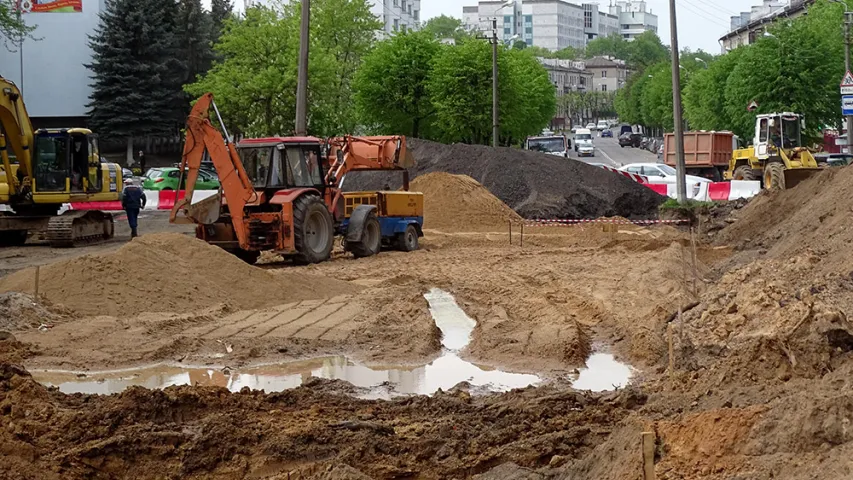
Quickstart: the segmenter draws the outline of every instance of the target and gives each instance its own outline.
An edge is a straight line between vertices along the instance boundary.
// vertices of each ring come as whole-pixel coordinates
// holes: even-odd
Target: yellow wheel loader
[[[755,134],[752,146],[734,151],[728,169],[723,176],[729,180],[761,180],[765,188],[770,190],[792,188],[805,179],[821,171],[811,151],[802,145],[801,132],[804,125],[804,117],[795,113],[786,112],[782,113],[761,114],[756,117]]]
[[[34,131],[19,89],[10,81],[0,77],[0,173],[0,206],[4,207],[0,213],[0,246],[23,245],[30,233],[38,234],[55,247],[70,247],[78,244],[102,241],[113,237],[114,231],[112,214],[94,210],[59,212],[63,204],[77,202],[118,201],[122,185],[121,168],[116,164],[101,162],[97,138],[90,130],[81,128],[46,129]]]

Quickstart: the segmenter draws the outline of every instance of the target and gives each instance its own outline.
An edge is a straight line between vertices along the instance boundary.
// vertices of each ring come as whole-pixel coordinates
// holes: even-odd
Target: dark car
[[[635,148],[639,148],[643,138],[643,135],[638,133],[623,133],[619,138],[619,145],[623,148],[629,146]]]
[[[613,136],[613,135],[612,131],[608,129],[609,130],[603,130],[601,133],[601,137],[607,137],[612,138]]]
[[[853,154],[837,153],[839,154],[819,154],[814,156],[819,165],[824,164],[830,167],[841,167],[849,165],[853,162]]]

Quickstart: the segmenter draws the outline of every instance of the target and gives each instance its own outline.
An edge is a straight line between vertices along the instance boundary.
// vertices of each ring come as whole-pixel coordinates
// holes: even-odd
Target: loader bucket
[[[785,189],[791,189],[803,181],[823,171],[821,168],[794,168],[790,169],[784,169]]]

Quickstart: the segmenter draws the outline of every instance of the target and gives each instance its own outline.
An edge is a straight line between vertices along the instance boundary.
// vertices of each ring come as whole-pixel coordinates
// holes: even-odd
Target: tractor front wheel
[[[382,238],[381,237],[381,227],[375,213],[370,213],[365,220],[361,234],[361,239],[356,242],[347,242],[346,246],[346,250],[351,251],[356,258],[368,257],[375,255],[380,252]]]
[[[748,165],[741,165],[734,170],[732,178],[734,180],[741,180],[748,181],[759,180],[758,176],[755,173],[752,168]]]
[[[766,165],[764,171],[764,185],[767,190],[785,190],[785,177],[784,175],[785,167],[782,163],[774,162]]]

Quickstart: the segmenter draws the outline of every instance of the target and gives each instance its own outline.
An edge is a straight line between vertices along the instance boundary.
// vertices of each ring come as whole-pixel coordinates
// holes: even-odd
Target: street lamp
[[[708,63],[703,59],[699,57],[694,57],[694,60],[703,64],[704,64],[705,68],[708,68]]]

